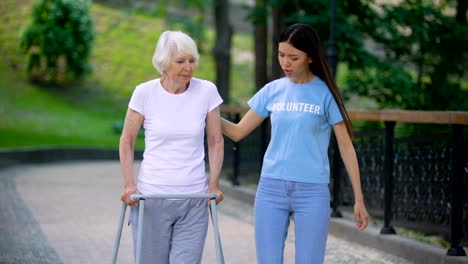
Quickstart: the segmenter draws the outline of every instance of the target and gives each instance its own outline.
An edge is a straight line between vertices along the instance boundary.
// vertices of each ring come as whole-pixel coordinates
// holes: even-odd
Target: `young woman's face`
[[[312,61],[306,53],[294,47],[290,44],[286,42],[280,42],[278,49],[278,57],[280,65],[286,76],[294,79],[301,78],[307,76],[310,71],[309,69],[309,65]]]
[[[190,55],[175,54],[172,58],[165,72],[167,76],[171,79],[175,81],[187,83],[192,79],[195,70],[196,62],[196,58]]]

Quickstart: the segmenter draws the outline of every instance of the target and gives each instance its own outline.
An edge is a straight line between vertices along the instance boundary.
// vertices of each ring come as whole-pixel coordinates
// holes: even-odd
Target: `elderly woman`
[[[124,189],[120,199],[132,208],[130,218],[133,234],[133,240],[135,245],[138,219],[138,202],[130,199],[131,195],[136,193],[149,194],[185,194],[214,193],[218,194],[217,203],[221,202],[223,195],[219,188],[219,178],[223,161],[224,145],[221,126],[219,106],[222,100],[215,85],[211,82],[193,77],[199,56],[195,42],[186,34],[177,31],[167,31],[162,33],[157,43],[152,63],[162,76],[156,79],[140,84],[136,87],[130,100],[120,143],[120,160],[124,182]],[[200,263],[207,231],[208,219],[208,209],[206,201],[198,199],[152,199],[145,202],[144,228],[141,257],[142,263]],[[136,182],[133,168],[134,158],[134,148],[137,135],[142,125],[145,130],[145,150]],[[205,177],[204,144],[205,129],[206,129],[209,154],[209,178]]]

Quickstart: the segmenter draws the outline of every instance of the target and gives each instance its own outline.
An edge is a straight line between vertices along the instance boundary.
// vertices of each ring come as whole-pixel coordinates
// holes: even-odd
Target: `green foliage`
[[[267,22],[268,14],[269,16],[268,5],[265,3],[257,3],[255,6],[251,7],[246,4],[242,5],[243,8],[247,10],[247,17],[246,17],[254,26],[261,25],[265,25]]]
[[[372,0],[362,0],[358,1],[337,1],[336,30],[339,62],[347,64],[348,74],[343,87],[345,97],[349,98],[357,96],[371,98],[377,102],[379,108],[391,108],[432,110],[468,110],[468,91],[463,88],[466,84],[468,53],[468,26],[456,22],[453,10],[455,10],[454,1],[439,1],[405,0],[398,4],[379,4]],[[279,7],[284,15],[285,25],[298,22],[307,23],[316,29],[323,43],[323,47],[327,47],[330,24],[330,0],[306,0],[298,1],[276,0],[268,2],[270,6]],[[251,19],[257,21],[262,10],[252,10]]]
[[[402,68],[388,63],[375,63],[369,67],[355,68],[354,70],[350,71],[347,77],[347,96],[352,92],[362,96],[370,97],[376,101],[381,107],[400,108],[416,109],[420,106],[422,101],[420,97],[421,94],[413,84],[413,79],[409,73]]]
[[[212,0],[188,0],[186,1],[182,1],[182,5],[178,5],[176,1],[158,1],[158,3],[138,2],[132,5],[129,11],[133,13],[143,14],[155,17],[165,18],[166,27],[172,30],[180,30],[191,36],[197,44],[199,50],[202,52],[206,49],[206,25],[207,27],[206,15],[208,8],[212,6],[214,1]]]
[[[29,59],[27,66],[27,71],[32,79],[44,82],[58,83],[79,78],[92,69],[87,62],[91,51],[94,34],[93,22],[89,12],[90,4],[89,0],[38,0],[33,8],[32,15],[32,21],[27,27],[21,35],[20,44],[21,48],[28,53]]]
[[[462,83],[467,73],[466,62],[468,58],[468,28],[464,25],[457,23],[454,16],[446,15],[444,11],[450,7],[447,2],[441,0],[439,4],[428,1],[415,1],[407,0],[398,5],[382,5],[378,21],[374,21],[362,27],[376,43],[384,49],[384,56],[374,65],[389,64],[393,69],[387,78],[394,78],[399,79],[402,71],[411,76],[410,82],[404,82],[405,88],[390,86],[383,77],[381,83],[383,88],[391,88],[394,94],[381,104],[387,105],[396,104],[407,109],[438,110],[468,110],[468,93],[462,89]]]
[[[113,132],[115,122],[120,122],[124,119],[131,93],[138,84],[158,77],[158,73],[151,64],[151,58],[157,38],[165,27],[162,19],[144,15],[122,12],[121,6],[117,9],[93,3],[90,10],[93,17],[96,33],[90,58],[94,70],[88,77],[67,85],[67,89],[43,89],[34,83],[25,82],[26,58],[17,44],[18,28],[26,28],[34,0],[1,0],[0,6],[0,54],[3,58],[0,62],[0,119],[0,136],[5,139],[0,141],[0,147],[44,146],[48,145],[110,147],[118,147],[119,135]],[[238,34],[233,36],[235,58],[233,61],[232,76],[233,97],[240,98],[238,102],[245,103],[253,91],[253,65],[251,61],[252,40],[249,35]],[[202,55],[195,73],[195,77],[214,80],[214,58],[209,54]],[[205,45],[209,48],[213,45],[214,33],[210,28],[206,28],[207,38]],[[137,142],[137,149],[143,149],[143,141],[140,137]]]

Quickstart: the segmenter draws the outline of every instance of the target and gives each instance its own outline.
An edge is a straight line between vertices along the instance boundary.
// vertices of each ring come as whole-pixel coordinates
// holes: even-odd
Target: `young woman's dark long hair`
[[[340,91],[335,82],[325,59],[324,53],[320,43],[319,36],[313,28],[306,24],[302,24],[298,23],[290,26],[280,35],[279,42],[287,42],[297,49],[304,52],[312,59],[312,63],[308,64],[312,73],[317,76],[325,82],[332,94],[337,104],[345,122],[348,133],[352,139],[353,134],[352,131],[352,125],[345,107]]]

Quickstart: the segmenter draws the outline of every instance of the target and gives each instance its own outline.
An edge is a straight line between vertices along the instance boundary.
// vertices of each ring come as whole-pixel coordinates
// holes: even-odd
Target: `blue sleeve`
[[[270,100],[268,91],[269,91],[268,87],[270,86],[267,84],[254,95],[248,102],[248,104],[252,110],[260,116],[265,118],[269,116],[271,114],[270,113],[267,109],[268,103]]]
[[[342,121],[343,121],[343,117],[335,100],[333,96],[330,94],[327,99],[328,99],[327,106],[325,114],[330,125],[334,125]]]

